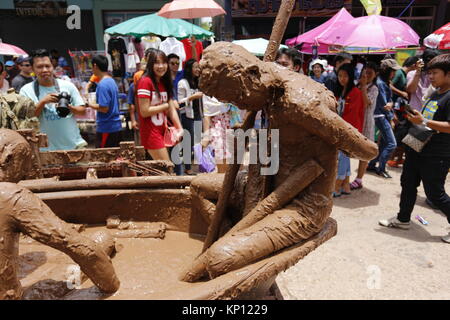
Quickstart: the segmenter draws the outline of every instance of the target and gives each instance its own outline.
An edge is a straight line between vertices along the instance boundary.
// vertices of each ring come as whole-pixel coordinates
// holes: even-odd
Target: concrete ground
[[[411,230],[402,230],[386,228],[378,225],[378,220],[395,216],[398,210],[400,191],[400,179],[401,169],[390,169],[393,179],[384,179],[373,174],[367,174],[364,179],[364,189],[355,191],[350,195],[335,199],[333,211],[331,215],[338,223],[338,234],[295,265],[279,275],[276,282],[282,297],[288,300],[313,299],[450,299],[450,245],[441,241],[440,237],[450,232],[450,226],[442,212],[431,209],[425,202],[425,195],[421,185],[412,218]],[[428,221],[429,225],[423,225],[414,217],[419,214]],[[352,159],[353,180],[358,162]],[[446,189],[450,193],[450,183],[447,178]]]

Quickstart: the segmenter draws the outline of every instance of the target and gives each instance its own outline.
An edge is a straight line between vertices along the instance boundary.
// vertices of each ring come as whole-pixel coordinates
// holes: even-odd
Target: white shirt
[[[180,58],[179,72],[180,70],[181,72],[183,63],[186,59],[186,54],[185,52],[183,42],[179,41],[173,37],[169,37],[165,39],[167,40],[162,41],[159,48],[162,51],[167,55],[172,54],[172,53],[178,55]]]
[[[159,49],[161,43],[161,39],[159,37],[155,36],[145,36],[141,38],[141,43],[144,48],[144,51],[149,48]]]

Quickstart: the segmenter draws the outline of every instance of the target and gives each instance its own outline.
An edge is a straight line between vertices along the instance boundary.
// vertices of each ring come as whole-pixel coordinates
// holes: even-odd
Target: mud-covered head
[[[202,92],[209,96],[213,96],[223,102],[230,102],[242,109],[253,110],[260,110],[266,104],[271,95],[272,75],[265,71],[261,61],[242,47],[238,45],[227,42],[216,42],[205,50],[200,64],[201,72],[199,87]]]
[[[18,132],[7,129],[0,129],[0,181],[16,183],[25,178],[31,167],[31,156],[32,152],[29,144]]]

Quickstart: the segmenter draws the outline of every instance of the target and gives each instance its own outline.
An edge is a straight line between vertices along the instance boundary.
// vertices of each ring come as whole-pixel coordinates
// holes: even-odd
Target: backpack
[[[28,98],[20,95],[15,92],[14,87],[8,90],[7,94],[0,95],[0,128],[5,128],[14,130],[25,129],[33,129],[37,131],[39,130],[39,121],[35,114],[36,107],[34,102]]]

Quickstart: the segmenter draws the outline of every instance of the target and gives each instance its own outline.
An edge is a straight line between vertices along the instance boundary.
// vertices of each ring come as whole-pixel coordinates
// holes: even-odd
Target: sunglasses
[[[30,64],[23,64],[21,66],[25,67],[29,67],[32,65]]]
[[[171,65],[178,65],[181,63],[177,62],[170,62]]]

